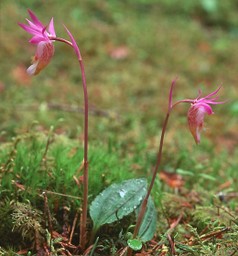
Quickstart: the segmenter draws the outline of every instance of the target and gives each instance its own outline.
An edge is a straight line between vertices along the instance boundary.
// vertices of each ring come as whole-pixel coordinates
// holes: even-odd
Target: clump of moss
[[[43,214],[40,210],[36,209],[33,208],[30,204],[22,203],[17,202],[17,203],[13,205],[13,211],[11,215],[12,219],[13,227],[12,231],[20,234],[22,240],[28,241],[32,243],[34,241],[36,248],[40,246],[44,240],[44,236],[45,230],[43,227],[44,221]]]
[[[30,244],[37,249],[43,244],[45,234],[43,213],[41,211],[34,208],[28,203],[23,203],[12,201],[6,200],[0,203],[0,219],[5,221],[1,221],[0,230],[0,236],[1,238],[0,245],[4,247],[6,246],[14,246],[17,244],[21,244],[21,246],[28,244]]]

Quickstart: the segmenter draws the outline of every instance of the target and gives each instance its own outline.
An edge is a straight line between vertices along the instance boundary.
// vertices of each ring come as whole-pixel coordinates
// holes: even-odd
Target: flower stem
[[[87,234],[86,233],[87,215],[88,203],[88,114],[89,110],[88,103],[88,95],[87,91],[86,78],[84,66],[80,51],[77,45],[76,46],[71,42],[63,38],[55,37],[51,37],[51,40],[54,40],[59,41],[65,43],[70,46],[75,50],[76,56],[77,56],[80,68],[82,77],[82,81],[84,97],[84,157],[83,162],[84,166],[83,181],[83,199],[82,212],[80,224],[80,245],[82,249],[85,249],[86,243]],[[69,33],[69,32],[66,27],[67,32]],[[71,38],[72,40],[72,36],[70,33]]]
[[[139,214],[137,220],[133,235],[133,238],[136,238],[137,234],[138,236],[139,229],[145,214],[149,196],[150,196],[152,189],[153,188],[157,173],[161,162],[163,145],[165,132],[170,114],[170,112],[168,112],[164,121],[161,134],[159,150],[158,152],[156,166],[154,167],[152,179],[151,181],[145,197],[143,200]]]
[[[82,59],[78,61],[80,62],[79,63],[82,75],[83,88],[84,94],[84,166],[83,183],[84,187],[83,194],[83,199],[82,216],[80,228],[80,244],[83,250],[85,248],[86,242],[86,227],[87,219],[88,199],[88,98],[86,82],[86,78],[83,64]]]
[[[168,122],[170,114],[171,111],[173,107],[172,100],[172,94],[173,90],[176,80],[174,80],[171,85],[169,96],[169,101],[167,113],[163,123],[160,140],[159,149],[157,156],[157,159],[156,164],[154,168],[152,178],[146,195],[142,202],[140,210],[138,216],[133,235],[133,238],[136,238],[139,232],[139,230],[145,214],[148,202],[148,200],[155,182],[156,177],[161,163],[164,138]],[[127,256],[131,256],[132,254],[132,250],[130,247],[127,252]]]
[[[170,111],[168,111],[165,119],[163,125],[161,134],[159,150],[158,152],[156,166],[154,167],[152,179],[151,181],[145,197],[142,202],[142,203],[137,220],[134,231],[133,236],[133,238],[136,238],[137,236],[146,211],[148,200],[152,190],[157,174],[161,162],[164,137],[168,121],[170,115]],[[130,247],[127,252],[127,256],[131,256],[132,254],[132,250]]]

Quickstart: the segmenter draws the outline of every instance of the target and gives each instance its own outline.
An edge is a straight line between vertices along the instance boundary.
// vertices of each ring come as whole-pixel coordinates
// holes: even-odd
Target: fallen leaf
[[[16,187],[23,191],[25,190],[25,186],[15,181],[14,184]]]
[[[170,173],[165,171],[161,171],[159,174],[160,179],[164,182],[169,186],[173,188],[179,188],[183,186],[184,185],[184,181],[181,175],[174,173]]]
[[[219,186],[219,190],[223,190],[229,188],[232,184],[233,182],[230,180],[226,181],[225,183],[223,183]]]

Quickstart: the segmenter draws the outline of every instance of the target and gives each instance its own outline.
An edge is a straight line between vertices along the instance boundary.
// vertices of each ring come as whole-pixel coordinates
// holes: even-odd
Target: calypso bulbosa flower
[[[53,43],[50,37],[56,37],[54,26],[53,17],[50,21],[48,26],[44,26],[37,17],[31,10],[27,10],[30,16],[32,21],[31,21],[27,19],[28,25],[20,23],[18,23],[25,31],[29,33],[34,36],[28,41],[32,44],[36,44],[37,46],[36,52],[34,58],[33,56],[32,64],[27,70],[28,75],[36,75],[49,64],[50,61],[54,54],[54,48]]]
[[[197,145],[198,144],[200,143],[200,134],[204,127],[204,118],[206,114],[209,115],[214,114],[211,105],[215,105],[225,103],[216,101],[218,98],[218,96],[214,96],[217,94],[221,87],[218,88],[218,89],[206,96],[200,99],[201,93],[200,91],[198,97],[191,102],[191,105],[188,111],[187,118],[190,131]]]
[[[52,17],[48,25],[49,26],[44,26],[32,11],[28,9],[28,12],[31,18],[31,21],[27,19],[28,25],[20,23],[18,23],[20,27],[33,36],[29,41],[31,43],[37,45],[36,53],[33,59],[33,63],[27,70],[28,75],[36,75],[49,64],[50,61],[54,54],[54,47],[53,42],[57,42],[56,41],[64,43],[73,48],[77,58],[80,68],[82,79],[82,84],[84,95],[84,157],[83,162],[84,166],[83,183],[83,195],[82,212],[80,224],[80,246],[83,250],[85,248],[87,240],[87,221],[88,199],[88,115],[89,109],[87,88],[86,81],[86,77],[82,57],[78,46],[75,39],[65,25],[64,27],[67,33],[71,40],[69,41],[63,38],[57,37],[55,32],[53,19]]]

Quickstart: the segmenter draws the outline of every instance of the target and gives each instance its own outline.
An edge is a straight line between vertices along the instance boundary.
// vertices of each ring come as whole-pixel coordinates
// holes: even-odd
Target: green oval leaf
[[[146,212],[140,227],[139,231],[138,236],[142,242],[146,242],[152,239],[155,233],[156,229],[157,214],[155,206],[153,201],[151,197],[150,196],[148,200]],[[137,209],[136,214],[138,217],[139,210],[140,209]]]
[[[131,180],[124,181],[119,184],[113,184],[107,188],[103,191],[95,198],[90,207],[90,215],[93,221],[94,226],[93,231],[94,229],[94,233],[98,228],[104,224],[113,222],[120,219],[134,211],[139,205],[144,197],[146,193],[147,187],[147,183],[146,179],[129,179]]]
[[[141,250],[142,248],[142,242],[140,240],[136,239],[129,239],[127,242],[128,246],[135,251]]]

